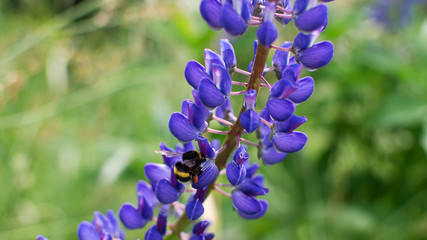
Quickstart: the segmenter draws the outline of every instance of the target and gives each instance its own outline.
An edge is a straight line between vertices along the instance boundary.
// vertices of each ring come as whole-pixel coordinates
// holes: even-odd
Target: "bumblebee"
[[[194,150],[183,153],[174,152],[163,150],[155,151],[156,153],[161,154],[167,157],[182,157],[182,162],[178,161],[174,167],[174,173],[177,179],[182,182],[187,182],[191,180],[193,183],[197,183],[199,177],[203,172],[203,165],[207,160],[206,156],[205,156],[199,152]]]

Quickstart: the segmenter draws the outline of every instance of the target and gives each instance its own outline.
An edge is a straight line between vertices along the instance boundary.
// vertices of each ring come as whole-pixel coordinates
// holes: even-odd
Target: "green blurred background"
[[[93,219],[93,211],[118,210],[123,202],[136,203],[135,185],[138,179],[144,179],[143,167],[146,162],[160,162],[161,158],[153,153],[162,141],[173,147],[177,142],[168,131],[167,124],[170,113],[180,110],[181,100],[191,97],[191,90],[182,76],[186,62],[193,59],[203,62],[203,48],[219,50],[219,38],[226,37],[223,32],[210,31],[198,13],[199,1],[113,0],[92,1],[54,0],[11,0],[0,2],[0,239],[34,239],[40,233],[52,239],[77,239],[76,230],[80,221]],[[297,115],[307,115],[309,121],[300,128],[309,136],[308,144],[301,153],[291,154],[281,164],[261,168],[271,192],[267,196],[270,206],[266,216],[257,220],[242,220],[232,208],[230,200],[214,194],[215,202],[205,215],[215,222],[210,230],[217,234],[217,239],[427,239],[427,23],[425,5],[417,5],[409,23],[400,26],[396,21],[387,28],[370,18],[373,1],[354,0],[331,2],[329,24],[319,40],[331,40],[335,45],[335,57],[328,66],[310,74],[316,81],[316,89],[311,99],[297,108]],[[251,58],[255,31],[251,28],[244,37],[232,40],[240,68],[246,69]],[[297,32],[291,23],[284,29],[276,43],[293,39]],[[143,238],[146,229],[127,231],[127,239]],[[258,106],[266,101],[267,93],[264,89]],[[235,112],[240,105],[241,97],[234,99]],[[392,15],[395,19],[401,17],[395,10]],[[250,156],[257,156],[253,148]]]

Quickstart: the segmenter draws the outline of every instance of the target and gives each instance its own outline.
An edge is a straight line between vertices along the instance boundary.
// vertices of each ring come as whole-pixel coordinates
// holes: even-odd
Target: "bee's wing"
[[[183,153],[175,152],[164,150],[158,150],[156,151],[155,152],[155,153],[160,154],[167,157],[182,157]]]

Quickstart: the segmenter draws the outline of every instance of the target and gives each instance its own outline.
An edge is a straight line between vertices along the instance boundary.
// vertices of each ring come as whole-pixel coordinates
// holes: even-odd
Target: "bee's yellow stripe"
[[[182,172],[178,171],[176,167],[174,169],[174,174],[179,176],[183,178],[188,178],[190,176],[189,173],[185,172]]]

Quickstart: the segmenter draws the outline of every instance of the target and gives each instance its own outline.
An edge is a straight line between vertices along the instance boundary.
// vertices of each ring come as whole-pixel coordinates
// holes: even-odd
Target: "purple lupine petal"
[[[319,5],[315,7],[314,7],[309,10],[302,13],[298,16],[295,19],[295,24],[299,30],[306,32],[310,32],[315,30],[323,26],[327,23],[328,13],[328,8],[324,5]]]
[[[277,72],[278,73],[280,74],[288,64],[289,62],[289,52],[285,51],[277,50],[275,50],[272,61],[272,64],[275,68],[276,75],[278,79],[281,79],[281,75],[277,76]],[[288,48],[292,47],[292,43],[290,42],[285,42],[279,47]]]
[[[256,105],[257,95],[257,94],[256,90],[253,89],[249,89],[245,94],[244,96],[244,100],[245,106],[247,110],[250,109],[254,109]]]
[[[201,236],[196,235],[192,236],[189,240],[206,240],[204,236]]]
[[[261,157],[264,164],[265,165],[267,166],[275,164],[280,162],[284,160],[287,155],[287,153],[280,153],[276,151],[275,150],[273,147],[269,147],[271,148],[263,149],[262,152],[262,157]]]
[[[213,64],[217,64],[223,66],[225,69],[225,65],[224,61],[220,55],[216,52],[209,49],[205,49],[204,51],[205,59],[205,65],[206,71],[212,79],[212,66]]]
[[[174,135],[179,141],[184,142],[188,142],[193,140],[197,138],[197,134],[196,130],[191,124],[189,120],[185,115],[181,113],[176,112],[171,115],[171,116],[169,120],[169,129],[173,136]],[[209,80],[206,81],[210,82]]]
[[[169,179],[170,178],[170,174],[171,168],[166,165],[162,164],[151,163],[147,163],[144,167],[144,172],[146,177],[150,182],[152,187],[154,188],[157,183],[160,179],[165,178]]]
[[[297,51],[297,52],[308,48],[312,45],[312,39],[310,35],[311,34],[306,34],[302,32],[295,37],[292,47]]]
[[[167,179],[163,178],[164,179],[159,180],[155,190],[156,195],[159,201],[164,204],[169,204],[179,199],[180,194],[172,185]]]
[[[215,110],[215,115],[220,118],[230,121],[232,120],[231,117],[232,115],[233,117],[234,113],[233,109],[231,105],[230,97],[227,97],[227,98],[223,104]],[[221,122],[220,124],[222,124]]]
[[[211,111],[205,107],[201,101],[200,100],[198,96],[198,94],[196,90],[194,89],[193,88],[192,92],[194,100],[194,103],[200,108],[203,113],[205,121],[207,118],[208,120],[208,118],[211,113]]]
[[[106,213],[106,216],[111,224],[111,231],[108,231],[114,236],[119,236],[120,234],[120,227],[116,217],[113,210],[109,209]]]
[[[215,85],[212,81],[205,79],[203,79],[200,84],[199,89],[198,87],[199,98],[204,105],[209,108],[214,108],[222,105],[225,101],[226,97]],[[192,140],[196,138],[191,139]]]
[[[277,39],[278,33],[276,27],[272,21],[266,21],[261,25],[257,31],[257,38],[261,44],[268,47]]]
[[[252,182],[260,186],[264,186],[264,176],[261,174],[257,174],[259,175],[252,176],[250,179]],[[269,191],[266,187],[267,192],[266,193],[270,192]]]
[[[233,7],[230,3],[226,2],[223,7],[221,14],[221,17],[225,31],[231,35],[236,36],[241,35],[245,32],[247,28],[247,24],[243,18],[242,17]]]
[[[261,141],[264,148],[269,148],[273,147],[273,144],[270,138],[270,134],[271,132],[270,128],[268,128],[270,131],[263,133]]]
[[[221,144],[219,139],[212,139],[211,141],[211,145],[214,150],[217,151],[220,149],[220,144]]]
[[[42,235],[38,235],[36,240],[50,240]]]
[[[244,20],[247,24],[249,23],[251,18],[251,14],[248,1],[243,0],[239,0],[240,2],[241,8],[240,14]]]
[[[189,99],[188,110],[188,118],[191,125],[200,133],[201,133],[207,128],[207,124],[205,121],[205,119],[202,110],[195,104],[190,100]]]
[[[233,67],[235,67],[237,62],[233,46],[231,44],[228,39],[221,39],[220,42],[221,56],[223,59],[225,63],[226,68],[229,72]]]
[[[246,175],[246,168],[243,166],[238,164],[234,161],[230,161],[226,168],[226,172],[227,178],[229,181],[233,186],[241,184],[245,179]]]
[[[278,151],[283,152],[289,153],[296,152],[300,151],[305,145],[308,139],[306,135],[304,133],[295,131],[289,134],[285,133],[275,133],[272,140],[275,147]]]
[[[198,136],[198,139],[197,139],[199,147],[200,153],[207,157],[212,159],[216,157],[216,155],[215,151],[211,146],[208,140],[208,139],[205,138],[201,136]]]
[[[296,91],[291,94],[288,98],[295,103],[300,103],[305,101],[309,99],[312,94],[314,90],[314,79],[311,77],[304,77],[306,78],[299,79],[298,84],[299,85]]]
[[[212,240],[214,238],[215,234],[213,233],[207,233],[209,234],[205,234],[204,238],[206,239],[204,240]]]
[[[194,199],[197,199],[195,198],[199,199],[200,202],[203,202],[205,199],[207,191],[207,187],[204,188],[200,189],[199,188],[196,192],[194,196]]]
[[[299,117],[301,116],[292,115],[288,120],[284,121],[280,121],[276,122],[275,127],[275,132],[279,132],[290,133],[296,129],[298,127],[307,121],[307,119],[305,116]]]
[[[254,110],[252,109],[248,109],[250,110],[247,110],[241,114],[240,119],[242,127],[249,133],[251,133],[255,131],[258,127],[260,123],[260,117],[258,113]]]
[[[216,64],[212,64],[212,79],[214,83],[221,92],[225,95],[229,95],[232,87],[232,83],[230,74],[229,73],[226,68],[225,69],[222,65]]]
[[[268,208],[268,202],[265,200],[258,200],[261,206],[261,210],[253,214],[249,214],[245,212],[238,211],[239,215],[244,218],[247,219],[256,219],[262,217],[266,212]]]
[[[196,149],[195,145],[193,141],[185,143],[184,144],[184,151],[182,152],[193,151],[191,150],[196,150]]]
[[[152,219],[153,215],[153,208],[150,206],[145,197],[140,195],[139,197],[138,195],[138,211],[142,217],[144,219],[148,221]]]
[[[310,48],[303,50],[298,53],[298,61],[300,61],[306,68],[314,70],[325,66],[332,60],[334,53],[334,48],[332,43],[328,41],[323,41],[325,42],[321,42],[314,45]]]
[[[162,234],[158,231],[155,225],[154,225],[146,232],[145,237],[144,239],[147,240],[163,240]]]
[[[200,189],[207,186],[213,182],[218,176],[219,172],[217,167],[214,163],[213,161],[209,160],[202,165],[202,169],[203,173],[198,176],[198,182],[196,183],[192,182],[192,187],[196,189]]]
[[[96,230],[95,226],[86,221],[84,221],[79,224],[79,225],[77,233],[80,240],[87,240],[100,239],[101,236],[100,235]]]
[[[201,64],[196,61],[193,60],[188,62],[185,68],[184,73],[185,78],[189,84],[190,85],[195,89],[197,89],[199,85],[201,80],[205,78],[209,79],[210,77],[205,68]]]
[[[250,196],[266,195],[269,191],[269,189],[264,187],[262,181],[261,182],[254,180],[250,178],[246,178],[237,188],[237,190],[243,192],[245,195]]]
[[[195,235],[203,235],[205,230],[206,230],[206,228],[211,224],[207,221],[201,221],[197,223],[193,226],[192,233]]]
[[[222,28],[221,14],[222,6],[221,1],[215,0],[202,0],[200,4],[200,12],[202,17],[212,29],[217,30],[221,28]]]
[[[189,111],[189,105],[191,102],[191,100],[187,99],[183,100],[183,101],[181,105],[181,113],[187,117],[188,119],[189,114],[188,109]]]
[[[247,152],[247,147],[246,145],[242,145],[234,152],[233,156],[233,160],[238,164],[241,165],[249,159],[249,154]]]
[[[295,56],[292,56],[289,61],[289,63],[285,69],[281,72],[282,77],[281,79],[291,80],[292,81],[297,82],[302,70],[302,64],[297,63],[295,60]]]
[[[309,2],[312,0],[296,0],[294,3],[293,9],[293,13],[294,15],[298,15],[306,10],[309,4]]]
[[[271,123],[275,122],[271,119],[270,113],[269,113],[267,108],[265,107],[262,111],[261,109],[260,115],[262,118]]]
[[[185,210],[186,214],[189,219],[194,221],[202,216],[204,212],[204,208],[202,204],[199,200],[200,199],[193,199],[193,197],[190,197],[190,201],[186,204]]]
[[[255,214],[262,210],[262,206],[259,202],[258,200],[253,197],[248,196],[242,192],[240,191],[234,191],[232,194],[232,204],[235,209],[240,213],[241,212],[245,214],[249,214],[250,215]]]
[[[94,225],[97,230],[102,229],[104,229],[108,231],[112,230],[112,228],[111,224],[105,216],[98,211],[95,211],[94,213],[94,217],[92,221],[92,225]]]
[[[272,87],[270,91],[270,97],[279,99],[283,99],[288,97],[290,95],[297,90],[298,86],[292,81],[284,79],[277,81]]]
[[[121,221],[126,228],[130,229],[134,229],[141,228],[145,225],[147,221],[142,217],[138,211],[133,205],[129,203],[124,203],[121,207],[118,214]]]
[[[295,108],[293,103],[290,101],[286,99],[276,99],[270,98],[267,102],[267,107],[268,111],[273,119],[277,121],[284,121],[288,119],[294,112]]]
[[[253,163],[252,165],[248,166],[246,166],[246,178],[251,178],[259,168],[261,166],[257,163]],[[249,161],[246,162],[249,163]]]
[[[157,221],[156,223],[156,227],[160,234],[163,235],[166,233],[167,221],[167,215],[162,211],[160,211],[158,215]]]

